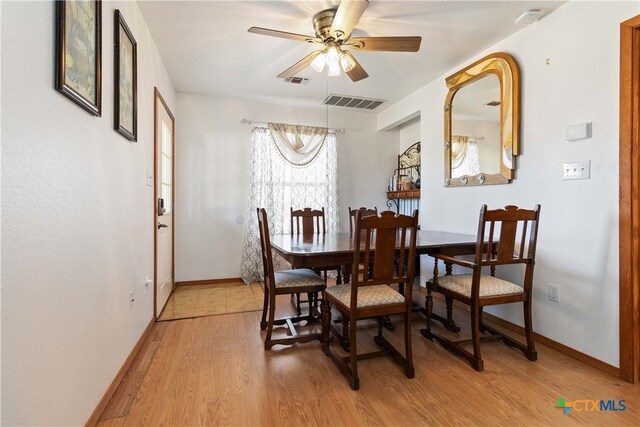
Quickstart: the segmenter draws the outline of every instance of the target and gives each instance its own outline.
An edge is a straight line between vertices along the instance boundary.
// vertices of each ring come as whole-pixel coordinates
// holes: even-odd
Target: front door
[[[174,287],[174,200],[174,145],[175,123],[174,117],[167,106],[157,88],[155,88],[155,144],[155,187],[155,223],[155,305],[154,310],[156,317],[159,317]]]

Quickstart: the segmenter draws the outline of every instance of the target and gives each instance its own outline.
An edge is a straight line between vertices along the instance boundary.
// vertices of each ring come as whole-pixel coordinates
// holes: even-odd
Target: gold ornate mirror
[[[515,158],[519,152],[520,89],[519,84],[519,69],[513,57],[505,53],[492,53],[445,79],[449,90],[445,103],[445,187],[508,183],[512,180],[515,167]]]

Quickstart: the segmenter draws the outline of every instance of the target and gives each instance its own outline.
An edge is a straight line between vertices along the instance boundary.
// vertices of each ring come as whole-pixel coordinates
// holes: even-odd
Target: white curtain
[[[478,145],[475,139],[464,136],[457,135],[453,135],[452,142],[452,162],[451,177],[456,178],[464,176],[474,176],[480,174],[480,163]]]
[[[293,164],[285,158],[274,140],[272,132],[267,128],[255,127],[252,132],[251,142],[250,189],[247,222],[247,233],[242,258],[242,277],[246,284],[262,280],[263,272],[260,252],[259,235],[256,212],[257,207],[265,208],[268,216],[271,234],[290,233],[290,208],[298,209],[308,207],[315,209],[325,208],[326,227],[328,232],[339,231],[337,172],[336,137],[333,133],[325,133],[324,142],[310,161],[301,166]],[[278,264],[278,257],[274,257],[274,263]]]

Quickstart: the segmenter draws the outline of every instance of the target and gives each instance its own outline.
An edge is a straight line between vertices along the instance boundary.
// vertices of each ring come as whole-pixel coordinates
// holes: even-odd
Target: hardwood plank
[[[155,323],[154,319],[151,319],[149,323],[136,343],[112,382],[106,391],[102,398],[85,424],[85,426],[94,426],[100,419],[102,414],[114,395],[130,367],[138,357],[139,351],[142,347],[147,337],[152,330]]]
[[[138,391],[156,353],[162,338],[167,329],[165,324],[157,323],[142,346],[140,351],[141,357],[135,359],[125,374],[120,384],[100,418],[103,421],[113,418],[119,418],[127,415],[134,401]]]
[[[264,332],[259,330],[260,312],[249,312],[169,322],[129,413],[121,425],[218,425],[222,426],[251,425],[324,425],[544,425],[597,424],[636,425],[640,423],[640,415],[637,404],[638,388],[541,344],[538,345],[539,360],[531,363],[517,351],[498,342],[483,344],[485,370],[477,373],[463,361],[419,334],[425,318],[416,313],[413,318],[413,342],[416,377],[408,380],[399,366],[386,358],[367,360],[358,365],[362,388],[355,392],[316,342],[276,347],[270,351],[263,351]],[[626,412],[571,412],[566,416],[555,407],[559,396],[569,401],[580,399],[627,400]],[[376,321],[364,321],[359,324],[358,346],[365,350],[376,347],[372,339],[376,329]],[[397,317],[395,332],[385,331],[385,336],[394,343],[402,342],[401,320]],[[453,313],[463,330],[468,330],[467,313],[457,310]],[[293,310],[289,299],[277,300],[278,310],[288,313]],[[417,300],[424,300],[424,293],[415,290]],[[442,310],[441,302],[436,300],[437,309]]]
[[[101,419],[96,425],[98,427],[123,427],[126,420],[126,417],[118,417],[116,418],[112,418],[104,420]]]

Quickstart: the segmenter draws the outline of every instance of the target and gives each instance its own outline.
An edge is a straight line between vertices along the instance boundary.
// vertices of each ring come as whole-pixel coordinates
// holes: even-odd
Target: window
[[[269,219],[270,232],[275,234],[290,233],[290,208],[299,209],[307,207],[315,209],[324,208],[326,228],[328,232],[339,231],[336,136],[332,133],[328,134],[316,156],[309,163],[302,165],[295,165],[288,161],[278,149],[268,129],[256,127],[252,133],[250,170],[251,168],[249,209],[247,220],[247,233],[242,262],[242,278],[247,283],[262,280],[262,269],[256,208],[265,208]],[[279,261],[274,258],[274,265]]]
[[[161,196],[164,201],[165,213],[170,213],[172,210],[172,132],[165,122],[162,122],[161,149]]]

